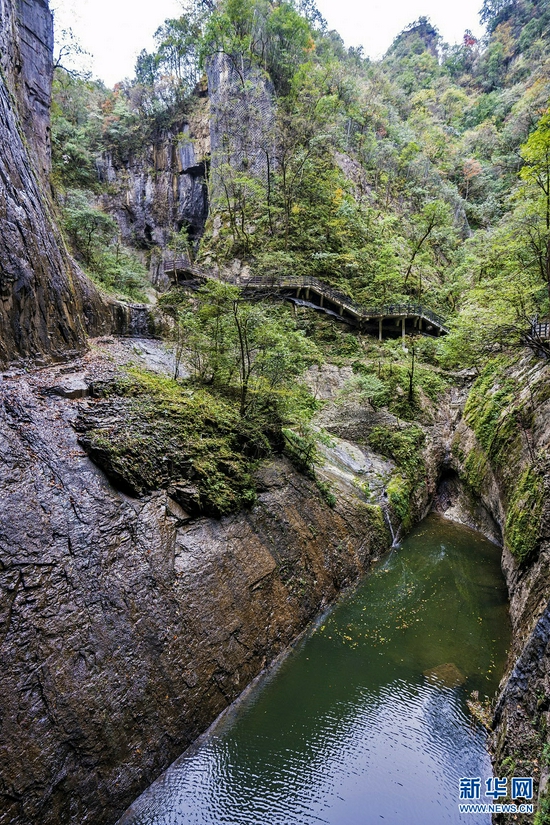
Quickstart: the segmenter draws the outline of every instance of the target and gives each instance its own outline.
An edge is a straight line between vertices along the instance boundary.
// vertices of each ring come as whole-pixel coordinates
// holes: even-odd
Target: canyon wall
[[[49,113],[52,61],[52,19],[47,3],[42,0],[23,0],[17,5],[11,0],[1,0],[0,11],[0,263],[0,366],[21,358],[59,358],[85,346],[87,330],[97,333],[111,327],[111,313],[96,291],[70,259],[55,223],[47,192],[47,175],[49,168]]]
[[[502,564],[510,596],[510,612],[513,634],[506,673],[501,683],[494,716],[493,754],[496,776],[533,776],[540,805],[548,807],[549,749],[548,724],[550,720],[550,364],[525,352],[507,360],[489,362],[473,387],[464,413],[450,439],[447,467],[457,472],[462,484],[453,504],[454,515],[503,544]],[[495,815],[495,822],[531,823],[531,815]]]
[[[149,269],[152,283],[160,289],[166,288],[171,281],[164,271],[164,261],[186,256],[185,242],[191,252],[196,251],[208,214],[207,166],[210,152],[209,105],[207,97],[202,92],[196,98],[184,122],[162,131],[141,148],[120,159],[115,153],[106,153],[98,162],[98,174],[101,182],[109,184],[100,205],[117,219],[124,243],[140,251]],[[179,246],[174,247],[173,239],[180,232]]]
[[[117,492],[80,449],[73,426],[80,405],[95,402],[72,400],[98,371],[90,356],[75,366],[68,391],[59,389],[69,380],[66,366],[4,379],[0,404],[0,607],[0,742],[0,825],[77,825],[111,823],[299,633],[343,588],[356,580],[388,545],[388,534],[378,509],[342,495],[331,510],[315,485],[281,459],[258,471],[258,503],[252,510],[218,520],[203,518],[192,522],[164,490],[135,500]],[[109,351],[105,363],[112,370]]]

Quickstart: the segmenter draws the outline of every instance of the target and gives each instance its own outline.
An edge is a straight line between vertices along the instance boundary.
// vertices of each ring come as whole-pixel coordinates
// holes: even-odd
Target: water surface
[[[230,710],[197,746],[186,753],[135,803],[120,822],[126,825],[370,825],[441,825],[445,823],[490,824],[490,816],[458,813],[458,780],[464,776],[485,778],[491,774],[484,730],[470,717],[465,700],[474,689],[482,696],[494,694],[503,669],[509,634],[506,591],[500,568],[500,550],[477,534],[431,515],[401,545],[384,558],[358,589],[344,598],[247,697]]]

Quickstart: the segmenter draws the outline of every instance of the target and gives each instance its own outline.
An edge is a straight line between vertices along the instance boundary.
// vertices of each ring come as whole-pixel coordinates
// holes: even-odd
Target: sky
[[[101,79],[109,86],[133,74],[136,57],[142,49],[152,50],[153,34],[166,18],[178,16],[181,10],[179,0],[61,0],[51,0],[50,5],[54,11],[57,29],[71,28],[85,50],[91,54],[87,68],[91,69],[93,76]],[[460,42],[465,29],[471,29],[477,37],[481,34],[478,13],[483,0],[465,0],[450,3],[445,0],[317,0],[317,6],[326,19],[330,29],[337,29],[347,46],[363,46],[366,54],[375,59],[381,57],[401,30],[420,16],[427,16],[438,29],[444,40],[450,43]]]

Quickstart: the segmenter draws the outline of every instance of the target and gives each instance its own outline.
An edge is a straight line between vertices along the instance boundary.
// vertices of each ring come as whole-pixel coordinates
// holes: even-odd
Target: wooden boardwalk
[[[213,273],[193,265],[185,258],[165,263],[164,268],[167,275],[172,276],[176,283],[194,282],[204,282],[210,279],[222,280],[227,283],[238,285],[244,292],[266,297],[277,296],[291,301],[297,305],[307,306],[322,312],[363,331],[378,336],[379,340],[383,340],[384,334],[394,336],[415,332],[435,336],[446,335],[448,331],[444,319],[422,305],[413,303],[385,305],[380,307],[365,307],[355,302],[348,296],[334,289],[327,284],[315,278],[294,276],[272,277],[230,277],[221,279]]]

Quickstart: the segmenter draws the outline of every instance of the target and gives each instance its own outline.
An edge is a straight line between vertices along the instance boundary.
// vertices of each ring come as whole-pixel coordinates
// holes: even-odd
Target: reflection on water
[[[354,593],[343,600],[250,695],[225,717],[199,746],[188,752],[139,799],[119,822],[130,825],[371,825],[385,821],[393,825],[490,824],[490,816],[458,813],[458,781],[461,776],[491,776],[483,730],[469,717],[465,700],[472,690],[479,690],[481,696],[494,694],[502,670],[509,636],[506,592],[500,569],[500,550],[472,532],[430,515],[398,549],[392,551]]]

